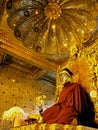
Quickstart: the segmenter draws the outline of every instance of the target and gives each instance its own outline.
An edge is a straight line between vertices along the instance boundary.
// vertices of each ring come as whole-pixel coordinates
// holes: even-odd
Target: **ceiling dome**
[[[77,46],[81,46],[83,42],[84,43],[90,38],[90,34],[94,29],[96,25],[96,21],[94,16],[93,18],[94,0],[8,0],[6,6],[8,17],[7,22],[9,27],[14,30],[14,35],[19,39],[21,40],[24,46],[31,48],[35,51],[37,52],[49,54],[64,54],[69,51],[69,48],[75,44]]]

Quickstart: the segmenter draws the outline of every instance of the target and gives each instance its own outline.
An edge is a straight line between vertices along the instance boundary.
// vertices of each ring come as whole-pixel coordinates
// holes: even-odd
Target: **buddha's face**
[[[68,72],[64,70],[65,71],[61,71],[60,74],[60,80],[61,84],[63,84],[67,82],[70,82],[71,81],[71,77],[68,73]]]

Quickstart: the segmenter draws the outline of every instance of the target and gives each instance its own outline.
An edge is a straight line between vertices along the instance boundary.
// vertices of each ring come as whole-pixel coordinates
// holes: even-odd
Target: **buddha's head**
[[[60,81],[63,85],[64,84],[68,82],[71,82],[72,80],[73,73],[67,68],[64,68],[64,69],[60,71],[59,78],[60,76]]]

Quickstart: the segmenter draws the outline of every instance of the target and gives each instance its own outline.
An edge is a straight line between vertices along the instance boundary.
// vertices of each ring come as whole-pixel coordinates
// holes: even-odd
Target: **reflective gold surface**
[[[8,15],[8,19],[7,20],[8,25],[13,31],[16,38],[22,41],[23,45],[27,47],[31,48],[35,51],[40,53],[53,54],[64,54],[69,51],[70,47],[74,45],[77,47],[81,48],[82,44],[86,42],[90,37],[90,33],[95,29],[96,25],[96,16],[97,14],[95,10],[95,5],[96,1],[94,0],[47,0],[32,0],[34,1],[28,0],[13,0],[15,1],[8,0],[6,7]]]
[[[34,124],[30,125],[24,126],[13,128],[10,130],[98,130],[96,128],[88,127],[80,125],[76,126],[75,125],[71,125],[65,124],[67,125],[57,124]]]
[[[45,8],[45,14],[48,18],[52,19],[56,19],[56,18],[60,17],[61,11],[61,10],[60,6],[56,3],[48,3],[48,4]]]

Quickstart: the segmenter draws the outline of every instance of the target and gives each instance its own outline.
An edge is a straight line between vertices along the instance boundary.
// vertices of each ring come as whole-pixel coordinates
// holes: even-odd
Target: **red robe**
[[[65,84],[60,94],[58,102],[49,108],[47,109],[42,113],[44,122],[47,123],[55,123],[66,124],[70,124],[75,117],[77,117],[77,115],[84,111],[87,107],[87,103],[85,93],[86,91],[82,88],[80,84],[76,83],[68,83],[66,84]]]

